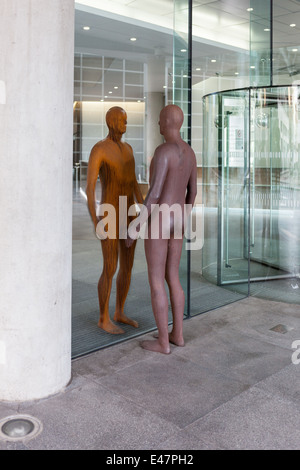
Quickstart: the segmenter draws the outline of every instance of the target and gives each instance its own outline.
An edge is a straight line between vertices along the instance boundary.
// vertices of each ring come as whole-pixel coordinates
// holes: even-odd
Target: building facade
[[[2,153],[1,224],[0,400],[21,401],[41,398],[62,390],[71,380],[71,359],[155,329],[151,305],[142,240],[138,242],[130,292],[125,307],[139,324],[139,329],[125,328],[124,334],[113,337],[96,328],[99,313],[97,286],[102,267],[102,252],[87,210],[85,186],[88,160],[92,146],[108,134],[104,116],[110,107],[117,105],[127,110],[128,124],[124,139],[133,147],[137,179],[144,195],[148,190],[150,164],[155,148],[162,142],[158,126],[159,111],[168,103],[177,103],[186,114],[181,134],[196,152],[198,171],[198,194],[192,218],[196,245],[183,251],[180,272],[186,296],[186,319],[251,295],[288,302],[299,308],[299,189],[299,157],[300,3],[296,0],[237,0],[216,1],[166,0],[162,1],[38,0],[2,0],[1,11],[0,104]],[[113,284],[110,307],[113,315],[116,289]],[[100,180],[96,190],[101,194]]]

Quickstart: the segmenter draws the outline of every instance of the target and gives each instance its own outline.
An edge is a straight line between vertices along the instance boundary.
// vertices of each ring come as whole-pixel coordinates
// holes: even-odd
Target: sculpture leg
[[[131,275],[134,259],[134,254],[135,250],[136,242],[128,249],[125,244],[125,240],[121,239],[119,242],[119,259],[120,265],[116,283],[117,290],[116,307],[115,315],[113,320],[127,324],[137,328],[139,323],[127,317],[124,313],[124,307],[130,286],[131,280]]]
[[[183,239],[177,239],[171,238],[169,242],[169,247],[166,268],[166,280],[169,288],[173,320],[173,327],[169,337],[170,342],[178,346],[184,346],[183,329],[183,321],[185,300],[185,296],[179,278],[179,267],[182,251]]]
[[[158,339],[153,341],[143,341],[141,345],[145,349],[166,354],[170,353],[169,337],[168,330],[168,299],[165,287],[165,272],[168,248],[168,240],[162,239],[153,239],[155,240],[149,239],[145,240],[145,251],[148,268],[148,275],[151,293],[151,299],[152,307],[158,331]]]
[[[113,334],[120,334],[124,332],[121,328],[116,325],[110,320],[109,313],[109,302],[113,277],[117,268],[118,256],[118,240],[105,239],[101,241],[103,257],[103,270],[98,285],[98,292],[100,312],[100,318],[98,324],[98,326],[107,332]]]

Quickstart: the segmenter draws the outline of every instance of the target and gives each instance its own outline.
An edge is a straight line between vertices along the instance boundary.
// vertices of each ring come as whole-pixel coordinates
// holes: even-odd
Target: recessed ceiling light
[[[110,94],[112,94],[112,91],[107,92]]]
[[[114,89],[118,89],[118,86],[115,86]]]
[[[134,42],[138,39],[137,38],[133,37],[129,39],[131,40],[130,41]]]
[[[164,89],[168,88],[166,87],[168,86],[163,86]]]
[[[100,101],[103,102],[105,100],[101,99]]]
[[[265,28],[264,30],[265,32],[269,32],[271,30],[269,28]]]
[[[216,62],[216,59],[211,59],[211,62],[214,63]]]
[[[295,48],[291,50],[294,52],[297,52],[298,50],[299,49]]]
[[[249,12],[253,11],[253,8],[247,8],[248,13]]]
[[[186,52],[188,50],[184,49],[181,49],[181,52]]]
[[[235,72],[235,75],[239,75],[239,72]]]
[[[198,67],[197,69],[196,67],[196,71],[200,71],[202,69]]]
[[[297,25],[293,23],[294,24],[290,24],[290,27],[295,27]]]
[[[85,26],[84,25],[83,30],[88,31],[90,30],[90,27],[89,26]]]
[[[255,69],[255,66],[253,65],[249,67],[252,69]]]

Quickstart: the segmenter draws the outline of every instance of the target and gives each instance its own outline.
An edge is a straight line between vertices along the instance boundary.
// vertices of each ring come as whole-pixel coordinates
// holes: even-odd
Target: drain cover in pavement
[[[287,333],[289,331],[293,330],[293,328],[286,325],[280,324],[279,324],[270,329],[272,331],[283,334]]]

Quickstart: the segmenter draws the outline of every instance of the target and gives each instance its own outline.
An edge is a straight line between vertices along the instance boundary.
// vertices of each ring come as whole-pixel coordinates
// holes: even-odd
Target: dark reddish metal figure
[[[149,350],[166,354],[170,354],[170,343],[180,346],[184,346],[183,329],[183,321],[185,297],[179,278],[179,267],[183,243],[185,205],[189,207],[188,216],[194,204],[197,192],[197,168],[195,154],[189,145],[182,140],[180,133],[184,118],[182,110],[177,105],[167,105],[160,114],[160,133],[165,137],[165,142],[156,149],[150,168],[150,188],[144,203],[144,212],[142,211],[140,219],[140,228],[144,222],[148,223],[148,236],[145,240],[145,250],[147,262],[153,312],[158,330],[158,339],[142,342],[142,347]],[[161,217],[151,214],[151,205],[157,205],[162,206],[164,203],[170,208],[173,204],[181,209],[182,217],[176,220],[171,211],[167,212]],[[168,328],[168,300],[165,285],[165,279],[169,288],[173,319],[173,328],[169,335]],[[135,236],[130,231],[126,243],[129,247],[133,245]],[[154,237],[151,227],[158,223],[159,228]],[[174,237],[176,231],[178,235],[178,227],[181,231],[181,237]],[[167,237],[166,228],[170,229]]]

